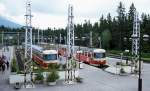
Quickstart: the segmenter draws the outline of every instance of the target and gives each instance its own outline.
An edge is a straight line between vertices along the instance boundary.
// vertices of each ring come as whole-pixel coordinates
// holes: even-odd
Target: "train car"
[[[66,52],[66,48],[59,48],[58,51],[58,55],[61,56],[65,56]]]
[[[83,51],[85,52],[81,51],[77,51],[76,55],[76,59],[80,61],[91,65],[98,66],[102,66],[106,65],[106,51],[103,49],[94,49],[90,51]]]
[[[58,52],[59,55],[62,56],[66,56],[66,54],[68,47],[67,45],[59,45]],[[89,48],[85,47],[74,46],[74,51],[77,51],[78,49],[82,49],[85,50]]]
[[[52,63],[57,64],[59,63],[58,58],[58,54],[57,50],[46,50],[43,48],[36,45],[32,45],[33,54],[32,59],[33,61],[43,67],[48,67],[48,65]]]
[[[67,49],[67,45],[59,45],[58,51],[58,55],[61,56],[65,56]]]

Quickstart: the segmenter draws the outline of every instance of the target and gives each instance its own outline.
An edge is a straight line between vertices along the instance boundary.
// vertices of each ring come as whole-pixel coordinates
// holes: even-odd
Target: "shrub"
[[[65,71],[66,68],[66,64],[63,64],[62,67]]]
[[[54,70],[58,70],[60,66],[61,65],[55,64],[49,64],[48,67],[49,72],[50,71]]]
[[[44,79],[42,78],[44,78],[42,74],[38,73],[35,79],[35,80],[39,80],[37,81],[42,80]]]
[[[116,65],[121,65],[121,62],[116,62]]]
[[[76,81],[79,83],[82,83],[83,82],[83,78],[79,77],[76,77]]]
[[[49,74],[47,78],[47,82],[55,82],[58,78],[59,80],[59,77],[58,72],[54,70],[55,71],[53,71]]]
[[[16,60],[14,58],[11,63],[11,72],[17,72],[17,67]]]
[[[125,73],[125,71],[122,67],[120,70],[120,73]]]

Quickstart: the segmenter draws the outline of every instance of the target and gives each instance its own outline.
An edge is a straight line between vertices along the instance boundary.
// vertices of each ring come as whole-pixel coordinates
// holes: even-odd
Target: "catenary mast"
[[[73,18],[74,20],[73,11],[73,5],[69,4],[68,11],[68,18],[67,33],[67,46],[68,50],[67,51],[67,55],[68,59],[67,57],[67,63],[66,74],[65,79],[66,83],[71,84],[73,83],[71,82],[73,82],[75,78],[75,74],[74,69],[72,63],[73,59],[72,61],[74,54],[74,25]]]
[[[136,71],[138,69],[138,65],[139,55],[139,49],[140,35],[140,23],[138,15],[138,14],[135,10],[134,17],[133,28],[132,41],[132,52],[133,58],[132,59],[134,63],[135,69]]]
[[[27,85],[33,86],[32,77],[32,67],[31,69],[32,65],[32,21],[31,6],[31,2],[32,1],[28,0],[26,2],[26,16],[25,14],[26,23],[25,30],[26,28],[25,33],[25,58],[24,71],[25,75],[24,82],[25,87],[29,86]],[[30,79],[27,79],[28,75]]]

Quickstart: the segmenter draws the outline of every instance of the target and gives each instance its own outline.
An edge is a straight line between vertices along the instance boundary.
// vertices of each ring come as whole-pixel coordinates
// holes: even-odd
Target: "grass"
[[[150,63],[150,58],[142,58],[143,62]]]
[[[149,60],[150,62],[150,58],[141,58],[144,60]]]
[[[123,53],[123,51],[113,50],[108,50],[107,52],[107,56],[120,56],[120,53]],[[150,63],[150,53],[141,53],[142,57],[141,60],[142,58],[143,62]],[[124,56],[128,56],[130,60],[131,58],[132,60],[132,56],[131,52],[129,53],[124,53]]]
[[[120,55],[121,52],[122,54],[122,51],[114,50],[108,50],[107,53],[109,54],[113,54]]]
[[[142,57],[145,58],[149,58],[150,60],[150,53],[142,53]]]

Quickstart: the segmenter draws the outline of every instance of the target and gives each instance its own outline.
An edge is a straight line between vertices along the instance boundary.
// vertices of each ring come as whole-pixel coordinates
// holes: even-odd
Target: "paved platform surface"
[[[106,72],[98,68],[92,67],[94,66],[89,66],[85,64],[84,65],[84,69],[81,69],[80,72],[80,76],[83,77],[83,83],[80,84],[68,85],[63,84],[63,81],[59,81],[57,84],[57,86],[38,85],[35,85],[35,88],[29,89],[27,89],[23,88],[18,91],[138,91],[137,87],[138,85],[138,76],[135,75],[125,76],[114,75]],[[150,91],[150,64],[143,64],[142,76],[143,80],[143,91]],[[9,86],[8,81],[9,70],[4,73],[0,73],[0,91],[15,91],[12,86]],[[108,58],[109,63],[114,63],[118,59]]]
[[[134,71],[135,67],[127,66],[116,65],[116,62],[119,62],[126,63],[126,60],[117,59],[111,58],[109,58],[107,57],[108,62],[107,62],[109,66],[108,68],[104,69],[105,71],[111,73],[111,74],[122,75],[132,75],[130,74]],[[122,67],[125,72],[124,74],[121,74],[120,71]]]
[[[7,68],[4,72],[0,71],[0,91],[14,91],[12,90],[11,89],[9,85],[9,80],[8,80],[10,73],[10,69],[7,70]],[[6,56],[6,60],[8,60],[10,64],[12,57],[13,59],[13,47],[7,47],[10,49],[8,50],[7,51],[5,47],[5,52],[3,48],[3,50],[1,49],[0,51],[0,55],[2,55],[2,54]]]

